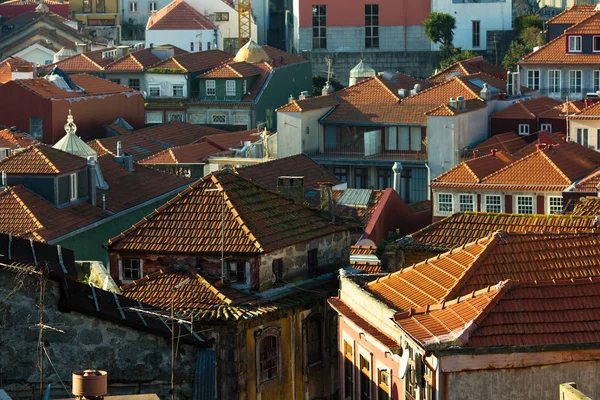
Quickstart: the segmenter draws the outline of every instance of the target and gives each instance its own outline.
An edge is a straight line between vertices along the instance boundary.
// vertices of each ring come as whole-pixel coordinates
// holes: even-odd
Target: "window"
[[[552,196],[548,199],[549,206],[548,208],[549,214],[560,213],[562,213],[563,209],[563,201],[562,197],[558,197]]]
[[[326,5],[312,5],[312,24],[313,30],[312,34],[313,42],[313,49],[327,49],[326,24]]]
[[[568,39],[568,51],[571,52],[581,52],[582,50],[581,46],[582,44],[582,37],[580,36],[569,36]]]
[[[529,135],[530,129],[530,128],[529,124],[519,124],[519,135]]]
[[[188,122],[199,124],[206,124],[206,119],[207,117],[206,112],[187,112],[187,116]]]
[[[161,95],[161,93],[160,86],[150,86],[149,89],[149,96],[152,97],[160,97]]]
[[[241,262],[225,262],[225,274],[226,272],[225,278],[230,282],[235,282],[246,283],[246,272],[245,263]]]
[[[560,93],[561,89],[561,71],[559,70],[549,70],[548,73],[549,80],[548,84],[549,92],[552,93]]]
[[[588,129],[586,128],[577,128],[576,132],[577,136],[576,140],[578,144],[588,147]]]
[[[91,13],[92,11],[92,0],[83,0],[83,13]]]
[[[207,50],[210,50],[211,48],[211,42],[207,42]]]
[[[570,70],[569,73],[570,93],[580,93],[582,90],[582,71],[578,70]]]
[[[283,261],[282,257],[277,259],[272,260],[272,272],[274,284],[279,284],[283,283]]]
[[[359,383],[360,391],[360,400],[371,400],[371,383],[370,362],[366,358],[359,354],[360,370],[360,379]]]
[[[140,90],[140,80],[136,78],[137,79],[128,79],[128,87],[135,90]]]
[[[347,168],[343,167],[334,167],[333,170],[333,175],[342,183],[347,183],[348,179],[348,173]]]
[[[226,80],[226,96],[235,96],[236,94],[236,81],[234,80]]]
[[[152,13],[152,11],[156,11],[158,10],[157,3],[156,1],[150,1],[149,4],[149,8]]]
[[[472,21],[472,46],[475,47],[480,47],[480,39],[481,35],[480,28],[480,21],[474,21],[476,20]]]
[[[168,112],[167,115],[167,120],[168,122],[175,121],[184,121],[184,113],[182,112]]]
[[[309,271],[313,271],[317,269],[319,264],[318,259],[318,249],[312,249],[307,252],[307,264]]]
[[[417,380],[416,375],[416,368],[413,348],[409,347],[403,351],[409,351],[409,359],[407,368],[405,376],[405,388],[406,394],[405,399],[415,399],[416,397]]]
[[[517,213],[520,214],[532,214],[534,213],[533,206],[533,197],[531,196],[517,196]]]
[[[227,124],[227,115],[223,113],[219,113],[217,114],[212,114],[211,117],[211,124]]]
[[[364,189],[368,188],[368,169],[364,168],[355,168],[354,187],[358,189]]]
[[[379,5],[368,5],[368,3],[365,7],[365,48],[379,48]]]
[[[77,200],[78,196],[78,187],[77,174],[71,174],[70,177],[70,201],[74,201]]]
[[[474,195],[468,194],[463,194],[459,195],[459,211],[461,212],[470,211],[474,211]]]
[[[322,362],[322,324],[320,315],[311,315],[306,321],[306,334],[307,348],[306,346],[307,354],[307,365],[310,366]]]
[[[43,139],[43,122],[42,118],[32,117],[30,117],[30,134],[35,138],[39,140]]]
[[[109,79],[109,81],[113,83],[118,84],[120,85],[121,81],[121,80],[117,78],[112,78],[114,79]]]
[[[163,112],[161,111],[156,111],[152,112],[148,111],[145,114],[146,119],[146,123],[150,124],[157,123],[163,123]]]
[[[247,127],[249,120],[249,116],[246,114],[234,114],[233,117],[233,124],[236,125],[246,125]]]
[[[343,399],[354,399],[354,367],[353,348],[351,344],[345,341],[344,342],[344,386]]]
[[[137,12],[138,8],[138,3],[136,2],[130,1],[129,4],[129,11],[133,13]]]
[[[194,42],[190,42],[190,52],[193,52],[194,50]]]
[[[206,96],[215,96],[216,94],[216,84],[215,80],[207,80],[206,83]]]
[[[400,127],[390,127],[386,128],[385,149],[394,151],[395,150],[410,150],[410,134],[409,127],[402,126]]]
[[[123,258],[121,261],[122,269],[122,273],[121,275],[123,280],[136,280],[141,278],[143,273],[142,270],[142,263],[140,259],[128,258]]]
[[[439,194],[438,195],[438,208],[439,214],[443,214],[447,215],[451,214],[453,210],[453,207],[452,194],[441,193]]]
[[[381,190],[392,187],[391,186],[391,182],[392,170],[389,168],[379,168],[378,170],[377,168],[378,188]]]
[[[485,211],[491,213],[501,213],[502,211],[501,200],[501,196],[499,195],[486,195],[485,198]]]
[[[105,0],[96,0],[96,13],[104,13],[105,11]]]
[[[179,84],[175,85],[175,83],[172,87],[172,93],[173,97],[184,97],[184,85]]]
[[[245,95],[248,94],[247,85],[247,80],[243,80],[242,82],[243,84],[243,88],[242,88],[243,93],[241,94]]]
[[[597,71],[593,71],[593,91],[596,92],[596,93],[600,91],[600,70],[595,70]]]
[[[552,125],[550,124],[541,124],[541,130],[544,131],[548,132],[552,132]]]
[[[264,337],[260,340],[259,361],[259,367],[260,383],[276,378],[278,374],[278,338],[274,335],[269,335]]]
[[[229,21],[229,13],[227,12],[216,12],[215,15],[215,21]]]
[[[593,52],[600,52],[600,36],[593,36]]]
[[[377,400],[391,400],[390,393],[390,378],[389,373],[385,370],[379,370],[378,377],[378,391]]]
[[[535,90],[539,90],[540,86],[540,71],[538,70],[530,70],[528,71],[527,72],[527,86],[531,89]]]
[[[411,127],[410,130],[410,150],[413,151],[421,151],[422,142],[421,135],[421,127]]]

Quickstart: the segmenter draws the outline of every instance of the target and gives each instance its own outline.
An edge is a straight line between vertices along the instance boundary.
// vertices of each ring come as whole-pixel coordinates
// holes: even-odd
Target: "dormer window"
[[[568,39],[568,51],[571,52],[581,52],[582,50],[582,36],[569,36]]]
[[[70,201],[72,202],[76,200],[77,200],[77,190],[78,192],[77,183],[77,173],[76,175],[75,173],[70,175]]]
[[[593,52],[600,52],[600,36],[593,36]]]

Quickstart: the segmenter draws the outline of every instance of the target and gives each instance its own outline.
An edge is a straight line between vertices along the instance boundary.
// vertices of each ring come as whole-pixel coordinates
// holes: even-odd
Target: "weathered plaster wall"
[[[484,370],[470,372],[450,373],[446,375],[447,382],[446,386],[449,390],[447,400],[470,400],[481,399],[510,400],[549,399],[553,400],[557,398],[560,384],[566,382],[577,382],[578,389],[585,393],[592,398],[600,398],[600,383],[597,378],[600,373],[600,362],[596,361],[589,362],[572,362],[552,365],[523,368]]]
[[[157,393],[161,399],[169,397],[170,383],[171,347],[170,340],[86,315],[74,312],[64,312],[58,309],[59,291],[58,283],[49,280],[45,294],[44,323],[65,332],[46,330],[44,336],[45,347],[55,367],[56,373],[46,358],[44,364],[44,385],[51,384],[53,394],[63,398],[66,394],[60,383],[61,378],[70,391],[72,370],[92,368],[108,370],[109,394]],[[38,397],[39,374],[38,369],[38,329],[34,326],[38,321],[38,280],[26,279],[24,287],[11,295],[11,291],[15,286],[15,274],[0,270],[0,371],[3,387],[13,399],[29,399]],[[176,369],[177,399],[191,399],[196,357],[195,347],[181,344]]]

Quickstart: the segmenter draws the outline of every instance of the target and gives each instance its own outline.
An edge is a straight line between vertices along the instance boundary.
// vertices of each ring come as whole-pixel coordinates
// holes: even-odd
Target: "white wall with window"
[[[500,213],[504,211],[504,196],[501,194],[483,194],[483,200],[482,211],[492,213]]]
[[[541,71],[539,70],[528,70],[526,75],[527,79],[526,86],[531,89],[538,90],[540,89],[540,81]]]
[[[546,213],[549,214],[562,213],[563,209],[563,200],[562,196],[547,196]]]
[[[596,120],[592,119],[569,119],[569,130],[568,141],[576,142],[589,148],[596,150],[600,150],[600,119]]]
[[[164,30],[146,29],[145,43],[146,47],[155,46],[167,43],[186,50],[190,48],[190,43],[194,43],[195,51],[206,50],[209,46],[213,49],[221,46],[221,34],[219,30],[205,29],[206,30],[188,29],[180,29]]]
[[[149,98],[164,97],[171,97],[184,98],[188,96],[188,83],[185,75],[181,74],[151,73],[146,73],[146,90]]]
[[[534,196],[530,195],[518,195],[513,197],[514,205],[513,210],[518,214],[535,214],[535,201]]]

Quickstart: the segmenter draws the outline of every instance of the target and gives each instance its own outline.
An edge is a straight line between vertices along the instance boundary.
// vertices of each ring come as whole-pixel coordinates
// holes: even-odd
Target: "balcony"
[[[568,96],[569,101],[576,100],[581,100],[590,97],[597,98],[598,89],[588,88],[565,88],[558,90],[551,90],[547,88],[543,88],[539,90],[540,96],[547,96],[559,100],[566,100]]]

